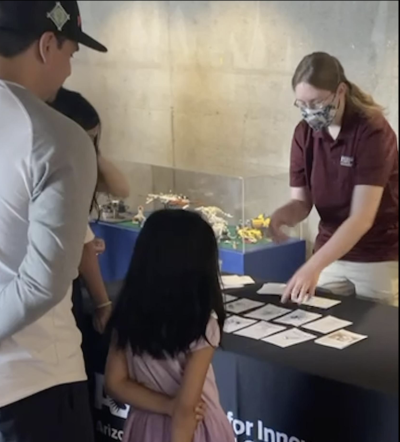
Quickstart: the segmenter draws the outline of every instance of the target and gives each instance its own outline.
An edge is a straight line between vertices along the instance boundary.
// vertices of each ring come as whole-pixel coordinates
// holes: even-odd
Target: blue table
[[[261,280],[279,282],[287,282],[297,269],[306,261],[306,244],[304,240],[292,239],[287,243],[279,245],[273,243],[245,252],[220,248],[220,258],[222,262],[222,271],[230,274],[247,275]],[[100,264],[103,277],[105,282],[122,281],[126,275],[139,231],[117,224],[98,222],[90,224],[96,237],[102,238],[106,243],[106,252],[100,256]]]

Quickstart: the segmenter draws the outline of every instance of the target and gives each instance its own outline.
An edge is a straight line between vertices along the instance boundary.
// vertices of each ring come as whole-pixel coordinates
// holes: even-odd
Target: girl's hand
[[[93,323],[94,328],[99,334],[103,334],[105,330],[112,313],[112,305],[109,305],[102,308],[95,310],[94,314]]]
[[[206,405],[204,401],[201,401],[197,406],[195,409],[195,417],[197,422],[199,423],[203,421],[205,417],[206,411]],[[176,402],[176,398],[172,398],[170,404],[169,411],[168,413],[171,418],[174,414]]]
[[[301,303],[305,301],[314,296],[318,283],[321,272],[321,270],[315,267],[311,263],[306,263],[292,278],[289,282],[284,293],[282,297],[282,302],[284,303],[290,300],[295,303]]]
[[[196,419],[198,423],[202,422],[204,420],[206,412],[206,406],[205,402],[201,401],[195,410]]]

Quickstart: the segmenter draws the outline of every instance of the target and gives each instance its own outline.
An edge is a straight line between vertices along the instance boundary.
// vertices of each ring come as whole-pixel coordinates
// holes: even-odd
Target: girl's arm
[[[127,404],[133,407],[154,413],[172,416],[173,410],[173,399],[165,395],[153,391],[141,385],[130,378],[125,351],[117,349],[114,338],[111,344],[109,352],[106,366],[105,383],[108,394],[120,402]]]
[[[97,191],[111,194],[115,197],[122,198],[127,198],[130,192],[130,188],[129,183],[124,174],[110,161],[105,159],[103,156],[99,155],[98,158],[98,176]]]
[[[193,352],[188,359],[184,374],[183,381],[175,402],[172,418],[172,437],[171,442],[192,442],[197,425],[196,414],[196,407],[201,400],[204,384],[215,350],[213,347],[205,347],[203,349]]]

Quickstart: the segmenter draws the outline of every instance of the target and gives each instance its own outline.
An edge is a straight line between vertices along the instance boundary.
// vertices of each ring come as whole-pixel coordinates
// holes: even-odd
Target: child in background
[[[110,322],[113,333],[113,339],[109,353],[106,370],[106,386],[108,393],[118,401],[132,406],[124,431],[123,442],[235,442],[233,432],[219,401],[219,396],[211,363],[215,350],[219,346],[225,315],[219,277],[218,246],[212,229],[198,214],[181,210],[163,210],[152,214],[146,222],[138,238],[128,274]],[[198,404],[203,402],[205,406],[203,419],[199,422],[196,415]]]

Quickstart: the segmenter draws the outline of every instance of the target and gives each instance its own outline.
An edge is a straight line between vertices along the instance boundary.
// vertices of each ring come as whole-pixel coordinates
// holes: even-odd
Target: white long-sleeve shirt
[[[24,88],[0,80],[0,407],[7,405],[56,385],[84,380],[86,376],[80,347],[81,341],[71,310],[71,282],[76,277],[87,227],[87,218],[96,180],[96,164],[95,153],[89,138],[80,127],[52,109]]]

